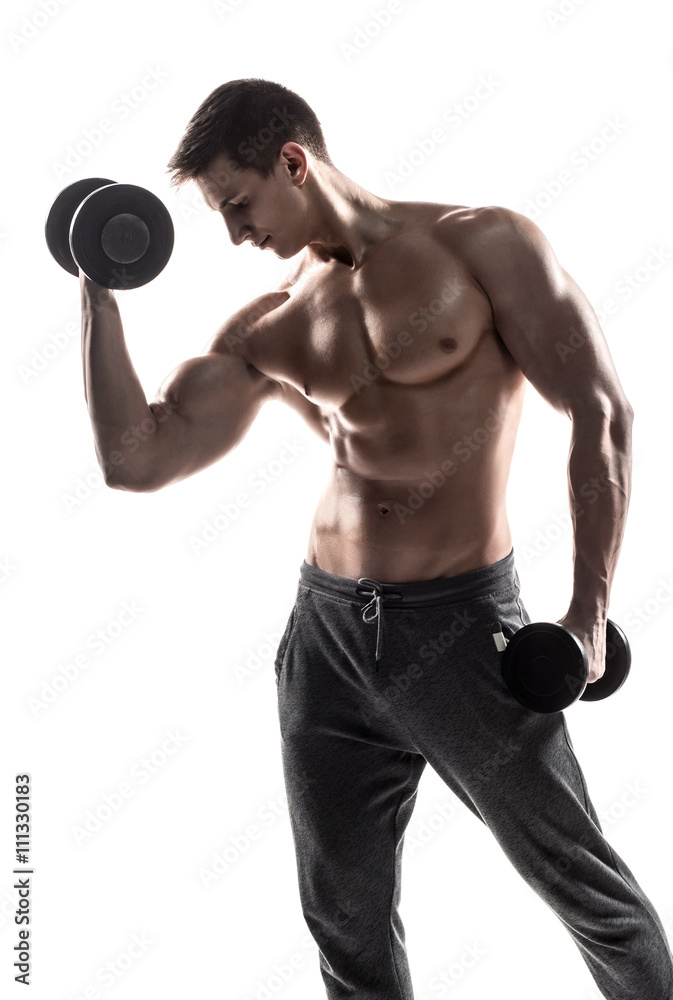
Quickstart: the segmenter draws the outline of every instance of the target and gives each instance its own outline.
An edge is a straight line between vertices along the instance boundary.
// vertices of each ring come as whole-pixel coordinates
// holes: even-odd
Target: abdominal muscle
[[[311,524],[306,561],[328,572],[353,579],[368,577],[382,582],[397,583],[436,579],[474,570],[502,559],[512,550],[512,540],[506,512],[505,494],[525,388],[523,376],[513,376],[497,382],[473,379],[474,373],[464,373],[472,391],[454,384],[456,404],[450,404],[449,386],[415,387],[418,391],[400,398],[393,388],[381,385],[381,423],[364,433],[345,427],[337,412],[329,419],[334,463]],[[436,403],[427,396],[441,392]]]
[[[449,500],[430,497],[422,507],[405,514],[410,507],[409,497],[429,482],[398,484],[393,488],[391,483],[379,484],[354,477],[341,467],[335,466],[316,510],[310,532],[306,561],[328,572],[353,579],[367,577],[383,582],[400,583],[434,579],[470,571],[490,564],[506,556],[513,546],[504,506],[493,501],[486,512],[454,497]],[[364,498],[372,492],[385,500],[368,501]]]

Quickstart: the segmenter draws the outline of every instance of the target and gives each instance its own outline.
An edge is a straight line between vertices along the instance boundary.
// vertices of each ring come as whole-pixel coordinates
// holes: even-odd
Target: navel
[[[377,504],[377,508],[381,516],[385,516],[389,514],[390,508],[388,504],[384,503]]]
[[[447,337],[448,338],[441,338],[439,342],[440,349],[449,353],[454,352],[457,348],[457,342],[455,339]]]

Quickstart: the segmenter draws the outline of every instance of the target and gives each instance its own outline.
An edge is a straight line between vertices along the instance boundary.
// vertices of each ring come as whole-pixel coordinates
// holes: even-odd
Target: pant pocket
[[[520,629],[531,622],[530,616],[521,600],[518,588],[509,588],[505,591],[491,594],[493,619],[493,631],[502,631],[507,641]]]
[[[505,646],[502,641],[502,636],[507,644],[519,630],[532,621],[520,597],[518,586],[501,592],[494,592],[491,596],[489,631],[491,643],[490,647],[493,658],[493,664],[497,677],[497,684],[503,701],[517,713],[530,714],[530,710],[522,707],[514,697],[505,680],[502,671],[503,659]]]
[[[289,617],[283,634],[279,643],[275,659],[275,672],[276,684],[280,682],[280,677],[288,646],[298,618],[298,611],[297,602],[295,602]]]

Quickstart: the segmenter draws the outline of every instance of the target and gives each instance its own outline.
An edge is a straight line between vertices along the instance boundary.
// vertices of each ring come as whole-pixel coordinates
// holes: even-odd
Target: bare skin
[[[151,492],[205,468],[238,446],[265,400],[282,400],[297,411],[332,450],[333,466],[310,527],[306,561],[338,575],[401,582],[449,576],[485,566],[506,556],[513,547],[504,498],[527,383],[572,420],[568,475],[575,544],[573,595],[566,615],[557,620],[575,633],[588,651],[591,683],[604,673],[606,614],[630,497],[632,414],[593,310],[573,279],[560,267],[545,237],[533,223],[510,210],[384,200],[368,192],[297,144],[285,143],[269,180],[250,170],[235,171],[222,155],[196,181],[208,205],[222,215],[233,243],[262,243],[283,259],[298,258],[282,286],[238,310],[207,343],[201,355],[179,365],[163,383],[149,406],[127,353],[114,294],[81,277],[85,390],[100,463],[110,487]]]

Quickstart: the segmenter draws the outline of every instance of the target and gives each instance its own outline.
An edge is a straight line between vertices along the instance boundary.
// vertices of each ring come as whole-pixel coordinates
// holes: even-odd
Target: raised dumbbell
[[[516,631],[508,642],[501,633],[493,633],[496,645],[502,652],[502,675],[512,695],[522,706],[541,713],[549,713],[561,711],[578,700],[589,701],[602,700],[615,692],[622,686],[630,671],[631,659],[630,646],[623,631],[608,618],[606,626],[606,651],[605,672],[596,682],[588,683],[589,668],[586,652],[575,634],[560,624],[540,622],[527,625]]]
[[[162,271],[171,256],[174,242],[174,228],[169,212],[158,197],[142,187],[119,183],[103,178],[88,178],[76,182],[63,189],[54,201],[46,219],[45,232],[48,248],[57,262],[72,275],[78,276],[80,270],[94,282],[111,289],[133,289],[148,283]]]

